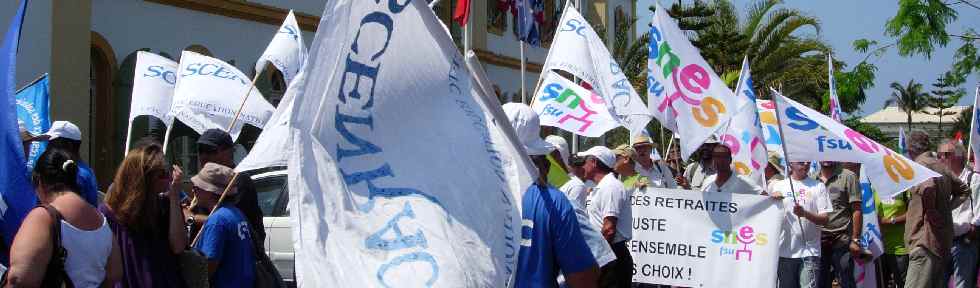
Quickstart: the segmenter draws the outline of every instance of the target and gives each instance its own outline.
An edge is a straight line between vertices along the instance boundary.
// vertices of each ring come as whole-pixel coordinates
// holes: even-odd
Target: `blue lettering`
[[[809,118],[795,107],[787,107],[785,112],[791,123],[786,124],[791,127],[798,130],[807,131],[815,129],[819,127],[817,123]]]
[[[375,197],[379,197],[390,198],[414,195],[421,197],[444,209],[446,208],[436,198],[415,189],[407,188],[385,188],[377,187],[372,181],[381,177],[394,177],[393,171],[388,164],[384,165],[374,170],[362,172],[357,172],[350,174],[345,173],[342,168],[341,170],[345,183],[350,187],[364,181],[368,189],[368,201],[363,204],[358,205],[359,210],[366,213],[372,211],[375,200]]]
[[[211,75],[219,69],[220,69],[220,67],[216,65],[212,64],[205,64],[201,65],[198,71],[198,75]],[[209,67],[214,67],[216,68],[214,71],[210,72],[205,72],[205,69]]]
[[[404,1],[404,4],[398,4],[397,0],[390,0],[389,3],[389,9],[392,13],[397,14],[401,12],[410,2],[412,0],[408,0]],[[379,0],[374,1],[377,3],[378,1]]]
[[[384,54],[390,42],[393,30],[393,21],[391,17],[383,13],[375,11],[362,18],[358,32],[352,42],[351,49],[355,54],[360,54],[358,42],[359,37],[364,26],[369,23],[375,23],[379,24],[386,29],[386,39],[383,47],[371,57],[371,61],[375,61],[379,57]],[[394,0],[391,2],[394,3]]]
[[[565,88],[563,86],[557,83],[552,83],[545,86],[544,91],[548,95],[542,95],[539,99],[539,101],[545,101],[558,98],[558,97],[560,93]]]
[[[341,79],[340,88],[341,86],[339,97],[340,101],[346,104],[347,100],[344,94],[347,82],[346,74],[351,74],[355,80],[352,88],[348,95],[350,98],[361,99],[361,95],[359,89],[362,77],[363,78],[372,80],[371,81],[368,100],[360,109],[367,109],[373,106],[373,97],[377,74],[381,64],[373,67],[355,61],[348,55],[345,72]]]
[[[713,243],[717,243],[715,244],[721,243],[724,239],[724,232],[716,229],[712,232],[711,241]]]
[[[365,117],[358,117],[344,114],[339,111],[339,107],[337,107],[335,117],[335,128],[344,138],[348,142],[358,147],[358,149],[347,149],[341,148],[339,142],[336,147],[337,159],[337,163],[347,157],[378,153],[382,151],[379,147],[369,142],[354,135],[347,127],[347,123],[359,124],[364,125],[373,130],[373,119],[370,115]]]
[[[428,245],[422,232],[418,231],[413,235],[404,235],[397,223],[399,219],[404,218],[415,219],[415,215],[409,203],[406,202],[403,210],[390,219],[384,227],[370,236],[365,241],[365,246],[369,249],[377,249],[387,251],[409,248],[419,246],[424,248]],[[391,240],[381,239],[389,229],[395,235]]]
[[[582,22],[577,19],[571,19],[565,23],[566,27],[562,28],[559,32],[562,32],[573,31],[577,34],[584,37],[585,36],[584,31],[586,27]]]
[[[180,76],[188,76],[196,74],[199,74],[199,70],[201,66],[201,63],[192,63],[188,65],[187,65],[185,69],[185,72],[190,72],[188,73],[184,73]]]
[[[659,58],[659,54],[658,43],[662,41],[662,36],[656,26],[652,26],[650,30],[650,36],[651,40],[649,46],[648,59],[654,59]]]
[[[142,75],[145,77],[149,77],[154,78],[159,77],[168,84],[175,85],[176,81],[176,74],[172,71],[168,70],[162,66],[153,65],[148,67],[147,70],[153,74],[145,73]]]
[[[392,268],[408,262],[424,262],[429,264],[432,268],[432,274],[425,283],[426,287],[432,287],[438,278],[439,272],[439,268],[434,257],[428,253],[424,252],[416,252],[400,256],[381,266],[377,273],[377,280],[385,287],[393,287],[384,281],[384,276],[387,271]],[[398,283],[398,286],[402,286],[406,283]],[[418,270],[413,270],[411,271],[418,272]]]

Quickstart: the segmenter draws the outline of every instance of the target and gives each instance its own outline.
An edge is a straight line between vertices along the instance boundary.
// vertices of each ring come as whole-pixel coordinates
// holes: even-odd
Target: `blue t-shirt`
[[[583,271],[597,264],[594,257],[582,235],[575,211],[571,203],[561,192],[554,188],[532,185],[523,196],[522,203],[523,212],[522,221],[521,239],[517,272],[516,287],[558,287],[557,278],[559,271],[569,274]]]
[[[211,279],[212,287],[253,287],[255,276],[255,257],[248,223],[240,210],[232,205],[223,205],[208,218],[201,230],[200,239],[195,247],[210,261],[219,261],[218,267]]]
[[[79,184],[81,195],[85,201],[92,205],[94,207],[98,207],[98,183],[93,170],[85,162],[79,162],[78,165],[79,170],[76,179],[78,186]]]

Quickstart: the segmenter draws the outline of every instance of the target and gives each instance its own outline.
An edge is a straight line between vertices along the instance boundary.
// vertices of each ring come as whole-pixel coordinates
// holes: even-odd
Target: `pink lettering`
[[[577,105],[586,113],[579,117],[573,116],[569,113],[565,114],[558,122],[563,125],[565,121],[570,120],[576,120],[584,124],[579,128],[579,133],[584,131],[593,124],[593,121],[588,119],[593,115],[598,113],[593,110],[589,109],[584,102],[580,102],[581,105]]]
[[[879,151],[877,143],[861,134],[851,129],[846,129],[844,132],[845,136],[849,139],[851,143],[858,147],[860,149],[868,153],[875,153]]]

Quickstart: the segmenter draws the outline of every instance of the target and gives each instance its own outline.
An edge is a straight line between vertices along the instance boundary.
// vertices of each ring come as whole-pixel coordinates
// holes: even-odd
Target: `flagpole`
[[[264,66],[263,69],[257,72],[253,78],[250,85],[248,90],[243,98],[242,102],[235,115],[232,121],[227,130],[230,133],[237,122],[238,119],[242,112],[252,91],[255,87],[256,82],[259,77],[264,70],[265,72]]]
[[[968,165],[969,162],[970,154],[972,147],[973,137],[972,137],[976,128],[975,125],[977,117],[976,113],[971,113],[973,118],[971,122],[970,129],[970,135],[967,148],[966,155],[966,159]],[[976,97],[980,96],[980,86],[980,85],[976,88],[974,106],[977,101]],[[974,158],[974,165],[970,166],[972,170],[976,172],[978,163]],[[973,110],[976,111],[978,107],[973,107]],[[939,116],[942,117],[942,115]]]
[[[526,46],[524,41],[520,41],[520,51],[521,79],[521,97],[522,103],[528,103],[526,97],[527,93],[526,88],[526,61],[525,54]]]
[[[792,175],[790,169],[790,161],[788,152],[787,152],[785,143],[786,139],[784,136],[783,128],[781,122],[780,111],[778,101],[776,98],[780,95],[773,95],[772,100],[775,108],[778,131],[781,140],[780,145],[783,152],[783,156],[785,164],[785,170],[787,173],[787,177],[790,187],[790,195],[793,199],[795,205],[800,205],[796,198],[796,191],[793,182]],[[797,217],[801,232],[801,236],[805,242],[806,240],[805,231],[802,225],[802,221],[798,215]]]
[[[131,136],[133,123],[133,119],[129,119],[128,124],[125,144],[124,151],[124,157],[128,155],[129,148],[131,143]]]
[[[163,144],[163,152],[165,155],[168,148],[168,145],[171,133],[171,131],[173,127],[177,123],[173,122],[167,127],[164,137]]]

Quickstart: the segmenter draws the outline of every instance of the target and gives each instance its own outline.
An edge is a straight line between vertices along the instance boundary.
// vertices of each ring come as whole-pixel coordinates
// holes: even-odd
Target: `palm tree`
[[[884,104],[885,107],[892,106],[893,104],[906,113],[907,117],[908,132],[912,130],[912,114],[914,113],[923,111],[929,104],[929,94],[923,91],[923,86],[919,83],[915,83],[914,80],[910,80],[906,86],[903,86],[897,82],[891,82],[890,87],[894,90],[892,93],[890,98]]]

